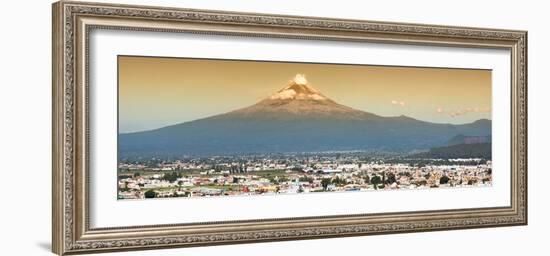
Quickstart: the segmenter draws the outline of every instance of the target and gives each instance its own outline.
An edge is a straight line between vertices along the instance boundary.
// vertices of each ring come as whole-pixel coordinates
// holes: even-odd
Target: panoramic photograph
[[[118,138],[117,199],[122,200],[135,199],[252,196],[319,193],[347,193],[372,191],[429,189],[437,193],[437,189],[485,187],[492,185],[491,131],[492,123],[491,70],[287,62],[128,56],[118,56]]]

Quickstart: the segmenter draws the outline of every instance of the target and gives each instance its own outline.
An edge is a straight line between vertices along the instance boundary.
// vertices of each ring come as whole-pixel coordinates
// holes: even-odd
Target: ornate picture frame
[[[59,255],[80,253],[177,247],[292,240],[427,231],[522,225],[527,225],[527,31],[520,31],[352,20],[199,10],[62,1],[53,4],[53,178],[53,228],[52,243],[53,251]],[[88,68],[90,60],[88,55],[89,33],[98,29],[162,32],[226,35],[252,37],[367,42],[412,45],[462,47],[510,50],[511,54],[510,79],[511,101],[511,163],[510,206],[500,207],[349,215],[232,221],[104,228],[90,228],[89,160],[89,79]]]

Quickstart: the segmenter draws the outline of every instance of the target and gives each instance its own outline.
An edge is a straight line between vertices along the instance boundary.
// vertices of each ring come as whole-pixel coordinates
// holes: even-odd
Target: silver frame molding
[[[52,89],[53,101],[53,178],[52,182],[53,198],[52,251],[60,255],[93,252],[242,243],[411,232],[521,225],[527,225],[527,31],[520,31],[352,20],[199,10],[62,1],[53,4],[53,85]],[[505,207],[350,215],[184,224],[96,229],[90,228],[88,198],[88,64],[88,46],[89,32],[95,29],[105,29],[235,35],[252,37],[289,38],[367,42],[506,49],[511,51],[511,162],[511,206]]]

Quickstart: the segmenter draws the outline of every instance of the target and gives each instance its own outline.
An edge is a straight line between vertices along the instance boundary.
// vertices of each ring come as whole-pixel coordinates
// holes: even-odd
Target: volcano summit
[[[343,119],[359,119],[375,116],[372,114],[361,111],[339,104],[325,96],[320,92],[307,83],[305,76],[301,74],[297,74],[293,80],[289,81],[288,85],[270,96],[251,106],[227,113],[231,115],[245,116],[266,115],[275,118],[295,118],[318,119],[322,118]]]
[[[153,130],[119,135],[119,157],[154,157],[191,155],[198,156],[273,153],[339,151],[376,151],[405,152],[413,150],[423,150],[444,145],[452,138],[458,135],[471,136],[491,136],[491,120],[483,119],[468,124],[456,125],[425,122],[404,116],[386,117],[355,109],[335,102],[311,86],[304,75],[298,73],[288,84],[278,91],[253,105],[222,114]]]

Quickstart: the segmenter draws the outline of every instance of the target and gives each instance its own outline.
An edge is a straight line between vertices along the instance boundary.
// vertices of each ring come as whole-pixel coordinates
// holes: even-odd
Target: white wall
[[[547,145],[550,141],[548,115],[546,110],[550,108],[550,84],[548,59],[550,55],[550,34],[544,24],[550,23],[544,1],[427,1],[423,0],[407,1],[351,1],[347,0],[329,1],[269,0],[245,1],[172,1],[121,0],[117,2],[159,5],[176,5],[194,8],[334,17],[391,21],[516,29],[529,30],[529,226],[498,228],[330,239],[208,247],[125,253],[119,255],[330,255],[341,255],[346,253],[363,254],[405,253],[411,255],[460,255],[469,254],[504,255],[546,254],[547,230],[550,226],[550,209],[546,186],[550,180],[550,172],[547,168],[546,159]],[[50,51],[50,1],[24,1],[7,1],[2,5],[0,52],[0,111],[1,115],[0,134],[0,192],[2,201],[0,215],[1,255],[50,255],[50,189],[51,167],[50,122],[51,118]]]

